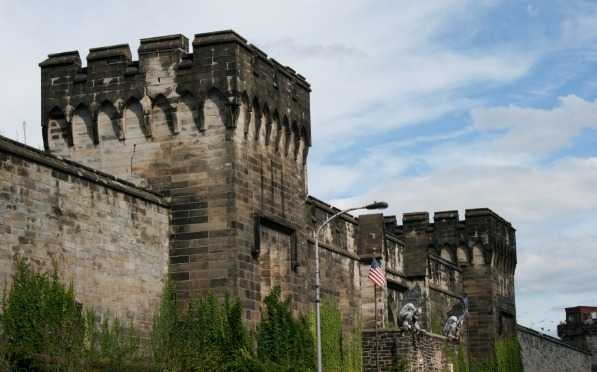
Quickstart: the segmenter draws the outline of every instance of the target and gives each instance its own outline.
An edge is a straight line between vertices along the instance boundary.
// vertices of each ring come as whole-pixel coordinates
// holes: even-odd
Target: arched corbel
[[[172,130],[173,134],[179,134],[180,132],[180,128],[182,127],[182,123],[180,121],[180,116],[178,113],[178,102],[171,102],[173,103],[169,103],[170,107],[170,114],[172,118]],[[181,100],[182,97],[177,98]]]
[[[99,106],[96,101],[94,101],[90,104],[89,108],[92,122],[92,140],[94,144],[95,145],[99,144],[99,137],[98,122]]]
[[[238,118],[240,110],[240,106],[239,98],[235,96],[230,96],[225,104],[226,117],[225,120],[226,121],[225,125],[227,129],[236,129],[236,122]]]
[[[150,97],[146,94],[145,94],[140,101],[143,111],[143,125],[145,126],[146,130],[145,132],[147,137],[150,138],[152,137],[151,115],[152,113],[152,102]]]
[[[74,113],[75,110],[73,106],[69,104],[67,104],[64,111],[65,116],[65,120],[67,135],[67,142],[69,147],[72,147],[74,145],[72,121]]]
[[[125,105],[124,101],[120,98],[118,99],[117,99],[114,105],[115,111],[115,116],[114,120],[118,121],[117,122],[117,126],[119,130],[118,135],[119,140],[123,141],[124,139],[125,141],[125,132],[124,113]]]

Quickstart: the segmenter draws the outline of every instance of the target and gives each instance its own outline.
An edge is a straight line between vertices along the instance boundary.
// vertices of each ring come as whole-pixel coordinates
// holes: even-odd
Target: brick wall
[[[521,351],[523,362],[525,372],[591,372],[591,356],[589,352],[583,349],[569,345],[560,340],[518,325],[517,330],[518,339],[521,347]]]
[[[457,352],[458,344],[449,341],[444,337],[426,332],[422,332],[417,335],[408,334],[402,335],[399,331],[379,330],[376,343],[375,330],[368,329],[363,331],[363,371],[376,371],[379,362],[379,371],[390,371],[399,363],[406,363],[406,371],[413,372],[442,372],[449,371],[450,365],[447,352]]]
[[[169,212],[157,195],[139,189],[113,178],[59,159],[0,137],[0,242],[0,287],[8,286],[13,267],[13,256],[18,255],[26,258],[36,267],[49,270],[56,261],[61,280],[74,283],[78,301],[104,314],[109,313],[122,319],[134,321],[143,328],[149,326],[160,296],[167,267]]]

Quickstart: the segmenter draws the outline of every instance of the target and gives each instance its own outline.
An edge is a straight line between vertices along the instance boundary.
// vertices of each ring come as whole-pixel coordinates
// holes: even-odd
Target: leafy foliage
[[[522,362],[521,352],[519,343],[516,337],[499,340],[495,343],[494,356],[486,360],[474,360],[470,361],[466,358],[462,346],[457,353],[450,356],[451,361],[454,366],[454,372],[524,372],[524,368]]]
[[[213,294],[192,299],[184,309],[182,304],[177,304],[171,286],[167,284],[159,311],[154,324],[152,338],[153,355],[156,366],[163,370],[174,371],[234,371],[245,370],[244,366],[253,358],[250,351],[248,334],[242,320],[242,308],[238,302],[232,302],[228,298],[221,304]]]
[[[44,355],[50,358],[68,361],[69,367],[78,363],[83,350],[83,342],[85,325],[81,307],[76,303],[72,284],[67,288],[60,284],[56,274],[50,275],[33,272],[23,260],[17,260],[16,267],[9,296],[5,301],[2,322],[6,347],[6,354],[9,360],[19,367],[28,368],[34,368],[39,364],[36,360],[36,355]]]
[[[262,312],[262,320],[257,331],[257,357],[265,365],[273,366],[278,365],[278,370],[297,371],[310,371],[314,369],[314,344],[308,320],[304,317],[296,319],[292,314],[290,301],[281,299],[281,291],[279,287],[275,287],[269,295],[264,300],[265,306]]]
[[[341,313],[336,302],[330,299],[325,299],[321,304],[321,313],[322,353],[322,362],[324,370],[334,371],[359,372],[362,368],[362,347],[361,330],[358,328],[348,331],[344,330]],[[311,313],[312,332],[314,338],[315,336],[315,314]]]
[[[53,274],[34,272],[25,261],[17,258],[11,288],[4,300],[3,313],[1,318],[2,332],[0,344],[4,367],[43,371],[78,371],[82,370],[99,371],[133,370],[132,364],[142,359],[139,347],[139,339],[133,329],[122,326],[118,320],[111,322],[106,319],[100,323],[92,310],[83,310],[82,306],[76,302],[72,282],[67,288],[60,283],[55,269]]]
[[[289,299],[283,299],[279,287],[274,288],[264,301],[261,321],[255,333],[250,334],[242,320],[242,306],[229,298],[220,301],[212,294],[195,297],[183,302],[177,302],[172,284],[166,282],[161,303],[149,335],[142,336],[130,325],[124,325],[117,319],[101,318],[91,309],[85,309],[76,302],[72,283],[67,286],[61,285],[55,270],[53,274],[35,272],[23,260],[17,260],[11,288],[4,300],[3,312],[0,318],[0,370],[22,369],[38,371],[145,371],[191,372],[196,371],[237,372],[295,372],[312,371],[315,366],[315,351],[312,324],[307,317],[294,317]],[[360,329],[350,333],[343,332],[341,314],[335,303],[325,302],[322,307],[322,332],[324,363],[326,371],[361,371],[361,346]]]

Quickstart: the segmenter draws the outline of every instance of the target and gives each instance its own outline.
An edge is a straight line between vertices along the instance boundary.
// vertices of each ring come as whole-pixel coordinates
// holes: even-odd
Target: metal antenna
[[[133,173],[133,161],[136,149],[136,144],[133,144],[133,149],[130,160],[130,174],[132,177]]]
[[[22,123],[23,133],[24,143],[27,144],[27,138],[26,125],[26,121],[23,121]]]

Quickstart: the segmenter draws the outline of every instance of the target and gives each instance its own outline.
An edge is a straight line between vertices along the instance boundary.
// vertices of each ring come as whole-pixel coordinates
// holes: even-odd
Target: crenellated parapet
[[[513,274],[516,266],[516,247],[515,230],[510,223],[489,209],[485,208],[478,209],[466,209],[464,220],[460,220],[458,210],[434,212],[433,222],[430,222],[430,216],[428,212],[422,212],[404,213],[402,226],[397,225],[394,219],[387,220],[386,227],[400,236],[414,243],[418,249],[427,250],[429,254],[436,256],[462,267],[469,265],[488,265],[507,273]],[[412,268],[417,272],[421,272],[422,268]]]
[[[104,140],[113,139],[124,141],[131,137],[127,132],[126,110],[130,110],[138,117],[140,129],[146,139],[151,140],[157,130],[175,137],[179,134],[186,120],[191,120],[199,131],[205,130],[204,106],[208,98],[216,102],[226,129],[233,129],[241,125],[246,136],[250,131],[256,136],[263,132],[266,144],[277,148],[284,156],[297,158],[299,154],[304,158],[311,143],[309,95],[310,87],[305,78],[290,68],[275,61],[233,31],[220,31],[195,35],[189,51],[189,40],[181,34],[141,39],[138,51],[139,59],[134,62],[128,43],[90,49],[87,58],[87,66],[83,66],[78,51],[51,54],[40,65],[42,72],[42,126],[46,150],[60,153],[69,148],[97,145]],[[102,116],[106,127],[102,130]],[[167,128],[155,128],[164,124]]]

